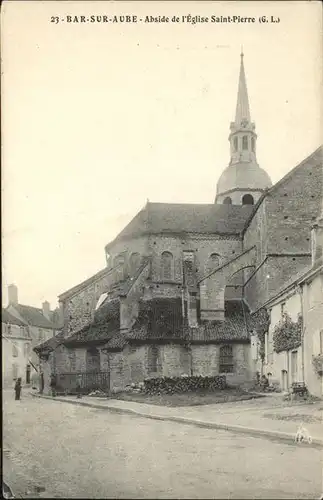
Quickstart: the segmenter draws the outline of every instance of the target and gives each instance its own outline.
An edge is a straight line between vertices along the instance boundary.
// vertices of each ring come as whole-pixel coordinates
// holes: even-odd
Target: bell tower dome
[[[255,129],[255,123],[251,121],[248,95],[244,65],[244,54],[241,50],[240,59],[240,69],[235,119],[230,125],[230,133],[229,137],[230,147],[230,161],[229,165],[223,172],[219,179],[217,186],[216,203],[224,203],[240,205],[249,204],[254,204],[265,190],[272,185],[269,175],[264,170],[259,167],[256,157],[256,151],[257,135]]]

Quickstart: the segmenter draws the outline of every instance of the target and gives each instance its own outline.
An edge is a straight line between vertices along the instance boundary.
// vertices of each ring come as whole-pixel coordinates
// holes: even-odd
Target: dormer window
[[[246,135],[242,137],[242,149],[244,150],[248,150],[248,135],[247,137]]]

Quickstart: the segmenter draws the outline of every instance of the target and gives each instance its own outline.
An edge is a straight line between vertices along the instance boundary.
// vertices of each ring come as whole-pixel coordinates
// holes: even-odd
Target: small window
[[[229,197],[227,197],[223,200],[223,204],[232,204],[232,200],[231,197],[227,196]]]
[[[252,152],[255,152],[255,138],[253,137],[251,137],[251,148]]]
[[[250,194],[245,194],[242,198],[242,204],[245,205],[254,205],[254,199],[252,195]]]
[[[39,341],[43,341],[44,339],[44,333],[42,329],[40,328],[39,327],[38,334],[38,339]]]
[[[13,344],[12,347],[12,356],[14,357],[18,357],[18,348],[16,344]]]
[[[242,149],[244,150],[248,150],[248,136],[243,136],[242,139]]]
[[[283,316],[286,311],[286,303],[282,303],[281,306],[281,315],[283,318]]]
[[[233,373],[234,371],[233,353],[233,349],[231,345],[225,345],[220,348],[220,373]]]
[[[234,147],[234,151],[237,152],[238,148],[238,137],[234,137],[234,143],[233,141]]]

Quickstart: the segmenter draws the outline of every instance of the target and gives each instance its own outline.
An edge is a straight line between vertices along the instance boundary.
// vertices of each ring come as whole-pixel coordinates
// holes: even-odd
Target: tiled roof
[[[146,301],[140,301],[138,317],[132,328],[130,333],[128,333],[127,338],[136,340],[151,339],[183,339],[187,333],[185,321],[182,314],[182,303],[181,299],[175,298],[159,298]]]
[[[113,243],[121,239],[125,239],[142,234],[169,233],[177,233],[179,234],[188,232],[214,234],[214,233],[227,235],[238,234],[242,231],[243,227],[253,208],[252,206],[248,206],[208,204],[182,204],[152,203],[148,202],[145,206],[119,234],[114,241],[106,246],[106,249]]]
[[[54,324],[47,319],[42,313],[42,310],[38,308],[30,306],[18,304],[14,306],[14,307],[19,314],[29,325],[47,329],[53,329],[55,328]]]
[[[128,341],[135,340],[142,341],[151,339],[160,340],[162,339],[167,341],[187,339],[190,330],[182,314],[182,306],[181,299],[165,299],[160,298],[149,301],[141,301],[139,315],[131,331],[127,336]],[[250,314],[245,305],[240,301],[227,301],[225,304],[225,321],[209,321],[200,323],[198,328],[191,329],[191,338],[195,341],[200,341],[204,342],[213,341],[219,342],[228,341],[248,341],[250,337],[251,323]]]
[[[1,320],[3,324],[4,323],[21,326],[25,326],[27,325],[14,316],[7,310],[2,308]]]
[[[116,299],[105,304],[96,311],[93,322],[79,330],[63,341],[65,345],[93,343],[102,343],[106,342],[113,337],[116,333],[120,331],[120,303],[118,299]]]
[[[49,352],[53,351],[57,346],[61,344],[64,338],[63,332],[59,332],[59,333],[46,341],[38,345],[33,349],[36,353]]]
[[[127,343],[126,335],[123,333],[118,332],[110,339],[105,347],[108,350],[122,350],[125,346]]]
[[[199,332],[196,336],[197,339],[208,341],[226,342],[227,341],[247,341],[250,337],[251,324],[249,311],[243,301],[225,301],[225,317],[224,321],[210,321],[204,322],[198,327]]]

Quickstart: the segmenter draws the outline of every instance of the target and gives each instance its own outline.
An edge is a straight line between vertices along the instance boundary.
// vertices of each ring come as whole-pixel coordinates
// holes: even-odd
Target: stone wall
[[[147,377],[151,377],[191,375],[191,367],[193,375],[198,375],[209,376],[219,374],[219,352],[220,346],[216,345],[193,345],[191,348],[191,354],[184,346],[176,344],[175,345],[168,344],[155,346],[158,352],[157,367],[156,372],[151,369],[151,345],[131,346],[127,346],[123,352],[112,352],[104,355],[101,366],[110,367],[110,385],[111,389],[123,390],[129,383],[142,381]],[[250,358],[250,346],[241,344],[233,344],[234,373],[230,374],[226,374],[228,382],[232,384],[242,384],[250,380],[253,374],[251,369]]]

